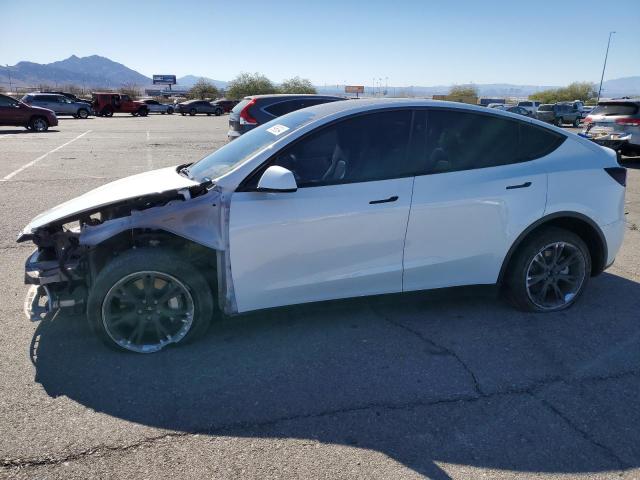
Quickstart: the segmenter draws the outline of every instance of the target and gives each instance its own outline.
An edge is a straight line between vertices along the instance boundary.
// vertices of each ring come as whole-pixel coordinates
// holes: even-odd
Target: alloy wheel
[[[114,284],[105,296],[102,306],[102,322],[107,333],[115,343],[126,349],[140,353],[150,353],[158,351],[171,343],[177,343],[184,338],[192,326],[194,315],[194,301],[187,287],[175,277],[165,273],[154,271],[142,271],[127,275]]]
[[[526,288],[529,299],[535,306],[542,310],[556,310],[564,307],[571,303],[580,291],[584,282],[586,273],[586,260],[581,250],[573,244],[566,242],[555,242],[544,247],[535,254],[528,265],[526,276]]]

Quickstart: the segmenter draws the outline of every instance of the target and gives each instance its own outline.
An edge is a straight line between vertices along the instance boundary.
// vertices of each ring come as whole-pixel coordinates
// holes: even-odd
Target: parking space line
[[[57,151],[74,142],[80,138],[91,132],[93,130],[88,130],[69,141],[55,148],[35,159],[31,161],[14,171],[3,177],[1,181],[8,181],[16,175],[26,169],[34,165],[51,154]]]
[[[150,141],[150,132],[148,129],[146,132],[146,136],[147,144],[146,151],[147,169],[152,171],[153,167],[153,163],[152,154],[149,143]]]

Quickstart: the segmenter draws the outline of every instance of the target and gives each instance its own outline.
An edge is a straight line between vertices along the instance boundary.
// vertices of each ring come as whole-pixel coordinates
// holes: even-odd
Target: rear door
[[[404,252],[404,266],[403,289],[407,291],[473,284],[492,284],[496,282],[504,258],[512,243],[522,230],[542,216],[545,208],[547,185],[546,174],[540,163],[534,160],[557,148],[562,139],[553,132],[514,120],[485,114],[456,110],[434,109],[419,112],[416,121],[424,124],[424,145],[421,170],[423,174],[416,177]],[[413,140],[412,147],[420,148]]]
[[[412,172],[407,171],[407,151],[411,119],[411,110],[376,112],[350,118],[320,129],[278,152],[232,196],[229,227],[231,266],[238,311],[244,311],[281,305],[402,291],[402,256],[413,182]],[[280,165],[294,172],[298,185],[297,192],[266,193],[254,190],[261,173],[268,165]]]

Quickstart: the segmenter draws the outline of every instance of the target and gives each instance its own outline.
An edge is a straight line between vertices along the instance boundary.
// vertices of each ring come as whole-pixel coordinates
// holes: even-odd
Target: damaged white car
[[[626,170],[617,164],[615,153],[562,130],[521,116],[459,104],[425,101],[358,101],[334,102],[294,112],[255,129],[194,164],[161,169],[118,180],[38,215],[19,235],[18,242],[31,241],[38,247],[26,262],[26,283],[34,285],[28,308],[31,318],[49,318],[63,306],[84,311],[94,331],[110,346],[136,352],[151,352],[201,336],[217,310],[229,314],[304,302],[476,284],[501,285],[519,308],[539,312],[556,311],[572,305],[584,290],[589,279],[611,265],[622,242]]]

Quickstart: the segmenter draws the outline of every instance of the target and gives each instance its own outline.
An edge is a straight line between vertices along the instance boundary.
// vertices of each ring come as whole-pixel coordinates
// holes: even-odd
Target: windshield
[[[242,163],[256,153],[262,150],[280,138],[294,131],[315,117],[313,113],[300,110],[278,118],[253,129],[190,166],[188,172],[190,178],[202,182],[205,178],[214,179],[223,175]]]
[[[624,103],[617,102],[613,103],[601,103],[596,106],[591,112],[592,115],[603,115],[607,116],[628,115],[632,115],[636,114],[638,110],[638,106],[633,103]]]
[[[553,105],[541,105],[538,110],[541,111],[553,111]]]

